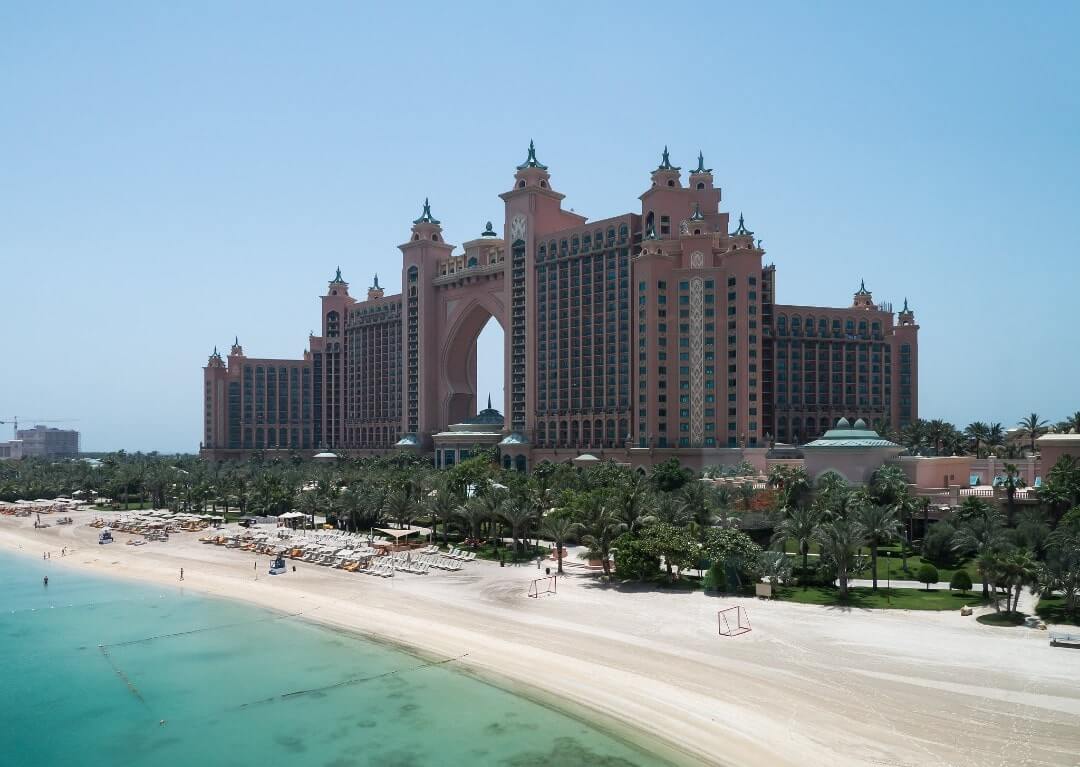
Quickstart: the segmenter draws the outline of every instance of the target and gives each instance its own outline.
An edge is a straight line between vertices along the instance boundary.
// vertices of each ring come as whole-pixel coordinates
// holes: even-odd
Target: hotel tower
[[[645,467],[673,456],[690,466],[736,463],[777,443],[800,444],[820,436],[841,417],[900,428],[917,418],[918,326],[905,298],[901,311],[876,301],[863,283],[845,308],[777,304],[777,274],[741,213],[735,223],[721,208],[722,194],[701,154],[688,174],[672,164],[666,147],[636,210],[596,222],[565,208],[532,143],[503,199],[502,237],[491,225],[459,249],[446,241],[427,200],[401,246],[401,294],[386,295],[376,279],[363,298],[353,296],[339,268],[321,298],[320,333],[312,336],[301,360],[248,358],[237,340],[225,358],[215,349],[204,369],[204,433],[201,454],[215,459],[244,458],[254,450],[363,455],[398,449],[433,451],[440,466],[461,458],[465,450],[444,455],[436,436],[469,421],[477,411],[476,337],[493,316],[505,331],[503,414],[489,408],[479,422],[495,435],[504,464],[525,469],[542,460],[563,461],[587,454]]]

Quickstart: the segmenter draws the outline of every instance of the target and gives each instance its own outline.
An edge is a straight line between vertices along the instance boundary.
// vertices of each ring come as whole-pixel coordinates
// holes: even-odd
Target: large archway
[[[502,307],[494,295],[490,293],[475,292],[467,297],[454,301],[448,301],[448,321],[443,333],[440,367],[443,372],[443,387],[439,410],[439,419],[441,428],[467,420],[478,412],[478,390],[477,353],[479,337],[492,318],[505,330]],[[501,398],[492,405],[501,409],[502,403]]]

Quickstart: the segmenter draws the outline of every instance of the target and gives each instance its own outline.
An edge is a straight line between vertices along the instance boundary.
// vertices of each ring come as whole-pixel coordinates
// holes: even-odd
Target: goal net
[[[719,635],[724,636],[732,637],[752,631],[747,610],[741,606],[732,606],[718,610]]]
[[[532,581],[529,588],[528,597],[537,598],[541,596],[553,595],[557,593],[557,576],[552,575],[539,578]]]

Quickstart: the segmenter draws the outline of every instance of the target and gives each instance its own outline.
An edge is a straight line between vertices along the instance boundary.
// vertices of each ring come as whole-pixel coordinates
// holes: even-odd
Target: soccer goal
[[[733,606],[720,609],[718,613],[719,635],[731,637],[746,633],[751,631],[751,627],[747,610],[741,606]]]
[[[553,595],[557,593],[557,576],[553,575],[539,578],[532,581],[529,588],[528,597],[537,598],[544,596]]]

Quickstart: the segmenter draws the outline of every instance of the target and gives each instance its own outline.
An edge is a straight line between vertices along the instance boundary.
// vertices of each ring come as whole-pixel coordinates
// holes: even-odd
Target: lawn
[[[900,580],[917,580],[916,575],[919,569],[925,562],[921,557],[915,554],[910,554],[907,558],[908,572],[903,572],[902,567],[902,561],[898,547],[880,547],[879,552],[877,570],[879,581],[888,579],[890,571],[893,579]],[[953,575],[957,570],[966,569],[973,583],[981,589],[981,579],[971,562],[963,561],[958,566],[950,568],[935,566],[938,571],[940,583],[948,584]],[[859,573],[859,577],[872,578],[869,562],[864,573]],[[863,549],[861,552],[869,556],[869,549]],[[886,551],[890,551],[892,556],[886,556]]]
[[[839,600],[839,590],[835,588],[813,587],[806,588],[781,588],[773,593],[776,599],[806,604],[874,609],[945,610],[958,610],[965,605],[976,605],[982,603],[978,592],[970,592],[966,595],[946,590],[903,589],[879,587],[877,594],[869,588],[849,588],[849,599],[845,604]]]
[[[1080,615],[1065,613],[1065,599],[1061,596],[1052,596],[1050,597],[1042,597],[1037,604],[1035,611],[1038,616],[1048,623],[1080,625]]]
[[[996,612],[978,616],[976,619],[979,623],[986,625],[1005,627],[1012,627],[1024,625],[1025,617],[1024,613],[1011,612]]]

